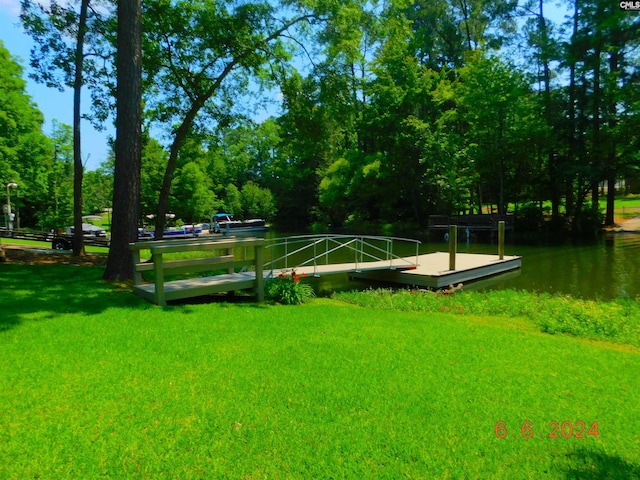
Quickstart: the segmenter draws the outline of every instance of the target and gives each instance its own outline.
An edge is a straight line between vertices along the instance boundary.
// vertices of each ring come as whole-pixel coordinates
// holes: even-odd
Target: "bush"
[[[604,222],[604,213],[600,210],[595,210],[589,205],[584,205],[581,210],[580,214],[575,216],[573,222],[572,229],[574,233],[595,233],[601,230]]]
[[[315,296],[313,289],[309,284],[302,283],[301,280],[306,274],[298,275],[294,269],[289,272],[283,272],[273,279],[268,281],[266,287],[266,296],[279,302],[286,305],[296,305],[304,303]]]
[[[536,203],[531,202],[520,206],[515,215],[516,229],[521,232],[536,231],[539,230],[544,220],[544,213],[542,208]]]

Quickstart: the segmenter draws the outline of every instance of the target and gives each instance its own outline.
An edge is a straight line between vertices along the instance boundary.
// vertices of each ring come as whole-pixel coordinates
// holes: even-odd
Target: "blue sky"
[[[24,70],[23,78],[27,81],[27,93],[32,97],[33,101],[43,113],[45,118],[44,133],[50,136],[53,119],[70,126],[73,121],[73,95],[71,90],[62,93],[58,91],[36,83],[28,78],[30,50],[33,44],[30,37],[25,34],[19,23],[20,0],[0,0],[0,38],[13,57],[17,57]],[[107,142],[109,135],[114,136],[114,130],[110,122],[106,131],[99,132],[94,129],[89,122],[83,121],[81,125],[81,155],[84,163],[89,170],[94,170],[107,158],[109,150]],[[88,111],[89,97],[82,99],[84,111]]]

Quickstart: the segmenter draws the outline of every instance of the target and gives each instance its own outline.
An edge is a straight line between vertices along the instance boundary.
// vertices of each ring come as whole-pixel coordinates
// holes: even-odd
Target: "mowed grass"
[[[52,247],[51,242],[36,241],[30,240],[26,240],[10,238],[0,238],[0,244],[6,246],[10,244],[17,245],[22,245],[34,247],[39,247],[43,249],[51,249]],[[109,249],[105,247],[85,245],[85,252],[90,253],[101,253],[108,254]]]
[[[216,478],[291,479],[326,478],[435,479],[640,478],[640,355],[636,347],[544,333],[526,317],[502,317],[466,313],[405,311],[352,305],[333,299],[316,299],[302,306],[257,305],[246,300],[176,305],[163,308],[144,303],[124,288],[101,282],[102,269],[70,266],[23,266],[3,263],[0,267],[0,406],[0,478]],[[554,423],[565,423],[565,435],[549,438]],[[496,424],[503,420],[508,436],[497,439]],[[587,425],[580,438],[576,437],[578,421]],[[586,433],[597,422],[598,436]],[[521,428],[529,420],[534,431]]]

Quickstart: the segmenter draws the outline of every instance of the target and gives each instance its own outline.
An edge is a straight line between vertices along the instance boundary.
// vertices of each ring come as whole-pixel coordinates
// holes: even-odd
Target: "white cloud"
[[[16,18],[20,15],[20,0],[0,0],[0,11],[1,11]]]

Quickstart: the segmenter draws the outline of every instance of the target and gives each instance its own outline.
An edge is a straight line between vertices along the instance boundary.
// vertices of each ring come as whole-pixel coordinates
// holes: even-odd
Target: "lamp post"
[[[5,210],[5,225],[9,230],[13,230],[13,220],[11,217],[12,213],[11,211],[10,192],[10,188],[18,188],[18,184],[14,182],[6,184],[7,194],[7,204]]]

